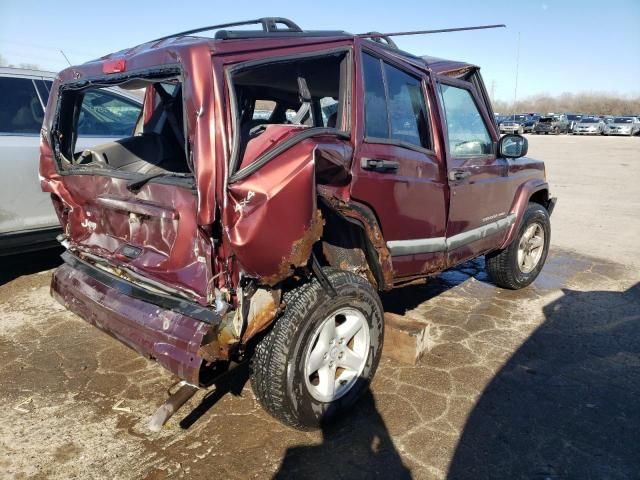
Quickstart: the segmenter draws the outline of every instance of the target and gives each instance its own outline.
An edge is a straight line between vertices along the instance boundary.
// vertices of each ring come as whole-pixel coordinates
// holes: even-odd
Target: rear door
[[[360,64],[363,81],[358,99],[363,105],[359,108],[357,141],[353,164],[352,198],[368,205],[375,211],[392,257],[395,277],[408,276],[440,269],[443,265],[446,210],[445,199],[445,180],[441,160],[434,150],[431,117],[428,112],[431,103],[424,74],[393,63],[388,59],[363,51]]]
[[[471,83],[442,77],[439,81],[440,99],[446,126],[447,159],[448,181],[451,193],[447,229],[448,265],[451,266],[494,248],[499,238],[514,219],[509,213],[513,192],[508,175],[508,164],[506,160],[496,156],[497,136],[491,125],[490,117]]]
[[[0,233],[20,232],[38,229],[58,227],[58,221],[51,204],[50,196],[41,191],[38,175],[39,149],[39,139],[44,113],[44,106],[35,85],[37,81],[44,87],[44,81],[24,76],[19,77],[4,76],[0,78],[0,168],[3,173],[0,185]]]
[[[207,305],[212,299],[211,241],[197,224],[198,198],[193,177],[189,170],[183,137],[183,102],[178,80],[172,78],[173,94],[167,94],[167,104],[157,104],[148,116],[140,135],[134,135],[134,127],[142,106],[98,86],[83,91],[67,86],[58,98],[60,140],[57,145],[60,155],[56,161],[51,150],[42,154],[41,171],[45,177],[44,187],[62,200],[56,201],[70,245],[77,253],[125,278],[162,292],[181,295]],[[47,128],[52,128],[53,110],[47,118]],[[84,151],[87,142],[102,144]],[[55,161],[60,175],[56,174],[51,162]],[[75,132],[79,134],[77,143],[73,142]]]

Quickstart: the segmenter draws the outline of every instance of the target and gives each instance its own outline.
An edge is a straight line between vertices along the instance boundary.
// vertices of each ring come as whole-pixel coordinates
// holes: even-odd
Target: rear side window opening
[[[349,132],[348,108],[350,96],[350,72],[351,64],[349,51],[341,50],[329,53],[325,53],[247,63],[232,67],[228,70],[228,80],[231,87],[234,132],[234,152],[232,157],[230,170],[232,174],[241,163],[248,145],[263,134],[273,125],[285,125],[297,130],[303,129],[300,139],[305,138],[314,131],[327,133],[327,129],[343,132]]]
[[[62,86],[52,138],[60,172],[74,173],[89,172],[128,177],[137,174],[148,176],[191,176],[193,171],[188,159],[181,80],[178,75],[161,78],[129,78],[120,82],[107,83],[91,82],[80,87]]]

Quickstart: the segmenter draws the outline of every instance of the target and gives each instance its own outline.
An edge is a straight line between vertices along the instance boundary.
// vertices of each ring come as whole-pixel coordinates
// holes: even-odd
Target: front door
[[[447,174],[450,190],[450,206],[447,224],[447,264],[451,266],[491,250],[515,219],[514,215],[508,214],[514,194],[509,183],[507,160],[496,157],[497,136],[488,113],[471,83],[446,78],[439,81],[438,85],[446,126],[445,138],[447,145]]]
[[[429,98],[424,73],[400,67],[372,52],[362,52],[358,66],[362,72],[363,83],[356,88],[358,103],[363,102],[357,117],[356,148],[352,169],[353,177],[351,197],[371,207],[377,216],[392,257],[395,277],[404,277],[442,269],[444,262],[444,240],[446,221],[445,187],[446,183],[440,155],[434,151]]]

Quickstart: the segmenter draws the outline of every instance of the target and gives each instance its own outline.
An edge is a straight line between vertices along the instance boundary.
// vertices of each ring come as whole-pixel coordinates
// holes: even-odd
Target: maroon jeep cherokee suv
[[[332,31],[304,31],[288,19],[259,19],[262,30],[224,30],[237,24],[219,25],[214,38],[195,37],[193,31],[162,38],[60,72],[51,93],[42,132],[40,172],[43,190],[50,192],[63,229],[64,263],[53,275],[51,290],[56,299],[81,317],[177,375],[190,389],[210,385],[214,375],[250,358],[253,391],[268,413],[296,428],[313,428],[353,404],[370,383],[379,361],[383,340],[383,311],[378,293],[437,273],[484,254],[489,277],[501,288],[519,289],[532,283],[546,260],[550,237],[549,215],[556,201],[550,196],[543,162],[526,158],[527,140],[517,135],[498,136],[490,102],[477,66],[465,63],[412,55],[398,49],[388,37]],[[77,151],[78,129],[91,120],[83,116],[83,104],[101,98],[87,93],[111,87],[145,91],[144,107],[133,131],[88,150]],[[115,123],[123,114],[112,104],[91,105]]]

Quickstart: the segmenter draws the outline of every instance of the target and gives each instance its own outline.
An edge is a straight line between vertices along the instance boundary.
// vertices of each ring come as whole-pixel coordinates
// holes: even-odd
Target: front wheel
[[[525,211],[516,237],[506,249],[494,252],[486,256],[485,261],[487,272],[494,283],[500,287],[510,289],[520,289],[526,287],[534,281],[540,272],[545,262],[548,253],[550,238],[550,220],[548,211],[542,205],[535,203],[530,203]]]
[[[377,293],[367,280],[355,274],[333,269],[324,269],[337,294],[330,296],[315,278],[285,296],[285,312],[276,322],[272,329],[258,344],[252,362],[251,384],[255,395],[265,410],[278,420],[292,427],[304,430],[317,428],[352,406],[366,390],[378,366],[383,344],[383,309]]]

